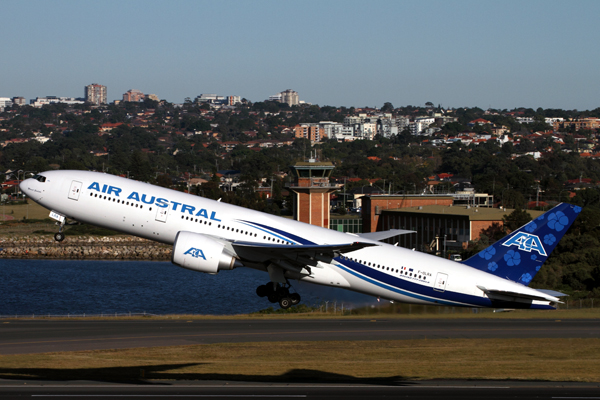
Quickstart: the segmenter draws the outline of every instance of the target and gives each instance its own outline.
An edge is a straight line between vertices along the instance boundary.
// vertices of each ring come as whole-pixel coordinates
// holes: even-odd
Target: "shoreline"
[[[83,236],[69,237],[63,242],[57,242],[51,237],[26,236],[22,237],[10,237],[0,239],[0,258],[11,259],[79,259],[102,260],[146,260],[167,261],[171,260],[172,246],[161,244],[148,240],[135,237],[124,236],[106,237]]]

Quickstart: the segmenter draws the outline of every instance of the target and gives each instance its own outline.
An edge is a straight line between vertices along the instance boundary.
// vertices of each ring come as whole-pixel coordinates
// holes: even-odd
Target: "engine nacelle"
[[[230,270],[239,265],[237,259],[226,250],[224,244],[214,240],[204,235],[186,231],[179,231],[175,239],[172,256],[172,263],[181,267],[192,270],[212,274],[216,274],[220,270]]]

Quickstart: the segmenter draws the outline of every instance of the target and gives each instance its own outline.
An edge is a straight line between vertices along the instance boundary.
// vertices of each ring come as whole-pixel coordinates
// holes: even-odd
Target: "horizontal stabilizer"
[[[535,292],[539,292],[539,294],[517,292],[501,290],[491,289],[478,285],[477,287],[485,293],[490,299],[505,300],[517,300],[515,299],[530,300],[544,301],[555,302],[561,302],[558,298],[542,292],[537,290],[530,289]]]
[[[408,234],[412,233],[416,233],[416,231],[397,229],[392,229],[392,230],[373,232],[362,233],[358,234],[359,237],[367,239],[372,240],[378,241],[390,238],[395,236]]]
[[[538,291],[554,297],[564,297],[569,295],[560,292],[548,289],[535,289]]]

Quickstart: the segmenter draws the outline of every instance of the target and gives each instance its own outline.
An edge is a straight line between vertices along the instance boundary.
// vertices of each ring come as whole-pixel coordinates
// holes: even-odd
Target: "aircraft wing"
[[[359,237],[372,240],[378,241],[399,235],[403,235],[412,233],[416,233],[416,231],[397,229],[393,229],[391,230],[375,232],[369,232],[357,234]]]
[[[551,301],[549,302],[561,302],[558,298],[550,294],[540,291],[536,291],[540,295],[532,294],[501,290],[493,289],[489,289],[478,285],[477,287],[485,293],[490,299],[507,300],[521,299],[526,300]]]
[[[368,247],[377,246],[375,243],[355,242],[351,243],[319,245],[281,245],[250,242],[231,242],[230,244],[237,255],[243,263],[269,263],[274,264],[286,270],[299,272],[307,266],[312,267],[318,267],[318,262],[330,263],[332,259],[346,253]]]

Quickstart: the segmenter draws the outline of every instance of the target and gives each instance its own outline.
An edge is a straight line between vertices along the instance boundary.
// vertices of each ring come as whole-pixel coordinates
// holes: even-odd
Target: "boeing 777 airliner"
[[[562,203],[464,262],[457,262],[391,245],[378,241],[398,234],[402,231],[377,232],[357,235],[339,232],[112,175],[94,172],[64,170],[42,172],[20,183],[21,190],[30,198],[50,210],[50,216],[59,222],[60,228],[54,239],[60,241],[64,239],[62,228],[69,220],[82,222],[173,245],[172,262],[181,267],[211,274],[240,267],[248,267],[267,272],[270,280],[256,289],[257,294],[286,308],[300,301],[300,294],[291,291],[290,281],[294,280],[347,289],[389,300],[420,304],[476,307],[553,309],[562,293],[552,291],[531,289],[528,285],[582,209],[578,206]]]

